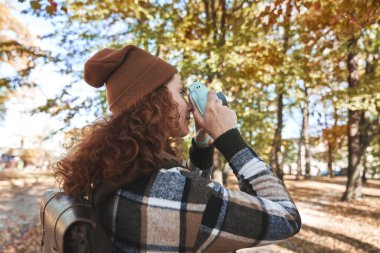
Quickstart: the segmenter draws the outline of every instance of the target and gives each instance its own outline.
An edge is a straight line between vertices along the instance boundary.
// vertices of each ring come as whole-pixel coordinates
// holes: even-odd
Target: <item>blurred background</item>
[[[79,0],[0,0],[0,235],[0,252],[40,252],[39,200],[44,189],[56,187],[50,165],[64,154],[72,139],[80,136],[80,128],[109,113],[105,98],[105,88],[95,89],[83,82],[83,62],[104,46],[119,48],[127,44],[134,44],[170,62],[178,68],[183,81],[187,84],[197,81],[204,82],[210,88],[223,91],[228,96],[230,105],[238,114],[239,128],[246,140],[274,170],[288,188],[301,212],[304,227],[293,239],[279,244],[255,249],[246,249],[241,252],[380,252],[380,113],[380,2],[376,0],[183,0],[107,0],[101,1]],[[215,153],[213,179],[230,188],[238,189],[236,180],[221,154]],[[179,151],[187,158],[187,149],[193,134],[189,134],[183,141],[176,144]]]

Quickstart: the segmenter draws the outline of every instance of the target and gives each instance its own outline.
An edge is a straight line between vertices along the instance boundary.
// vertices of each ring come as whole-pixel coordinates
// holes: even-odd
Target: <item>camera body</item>
[[[204,116],[204,114],[208,98],[208,90],[206,86],[202,83],[200,82],[195,82],[188,87],[189,95],[192,104],[198,108],[202,116]],[[223,105],[228,106],[228,103],[226,98],[222,91],[216,93],[217,96],[219,100],[221,100]]]

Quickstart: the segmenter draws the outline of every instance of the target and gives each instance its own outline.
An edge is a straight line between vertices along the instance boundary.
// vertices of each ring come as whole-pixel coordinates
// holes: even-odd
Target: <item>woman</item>
[[[245,142],[237,129],[237,118],[234,112],[219,102],[214,91],[210,91],[204,117],[186,99],[185,90],[175,68],[164,61],[137,47],[130,45],[118,50],[103,49],[90,58],[85,65],[84,80],[94,87],[101,87],[105,82],[107,93],[107,100],[112,117],[85,128],[83,139],[73,147],[71,153],[57,163],[57,175],[64,190],[70,194],[91,195],[95,187],[103,182],[116,182],[123,178],[124,182],[120,189],[104,202],[101,209],[102,220],[113,241],[116,252],[162,251],[167,252],[191,252],[196,251],[227,252],[242,248],[264,245],[291,237],[300,230],[301,222],[297,209],[285,187],[271,170]],[[214,146],[222,153],[232,168],[240,183],[241,191],[234,191],[226,189],[221,185],[210,180]],[[193,113],[197,129],[197,133],[189,151],[191,165],[185,169],[181,164],[164,167],[166,158],[177,159],[175,151],[170,145],[170,139],[186,136],[189,132],[190,113]],[[208,134],[212,140],[205,143]]]

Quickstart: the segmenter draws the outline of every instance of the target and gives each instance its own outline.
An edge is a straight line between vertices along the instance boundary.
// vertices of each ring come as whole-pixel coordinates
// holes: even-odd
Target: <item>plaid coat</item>
[[[232,169],[239,180],[241,191],[230,190],[217,183],[210,180],[212,161],[213,147],[205,148],[197,148],[194,141],[190,150],[190,161],[195,168],[188,170],[178,167],[163,169],[151,176],[142,178],[120,189],[104,208],[105,226],[110,232],[117,252],[228,252],[243,248],[265,245],[289,238],[298,232],[301,226],[300,216],[294,203],[285,187],[272,171],[245,142],[237,129],[232,129],[215,140],[214,146],[219,149],[229,163]]]

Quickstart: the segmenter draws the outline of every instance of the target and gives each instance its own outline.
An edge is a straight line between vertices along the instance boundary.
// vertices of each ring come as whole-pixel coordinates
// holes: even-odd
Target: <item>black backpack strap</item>
[[[107,198],[110,195],[115,192],[123,185],[129,182],[127,177],[122,177],[116,182],[108,181],[104,181],[97,185],[93,191],[92,195],[90,198],[90,200],[95,208],[96,207],[103,202],[103,200]]]
[[[180,160],[176,157],[167,153],[165,153],[164,156],[164,158],[161,165],[161,168],[168,169],[175,167],[180,167],[183,169],[188,169],[188,168],[187,164],[185,164]]]

